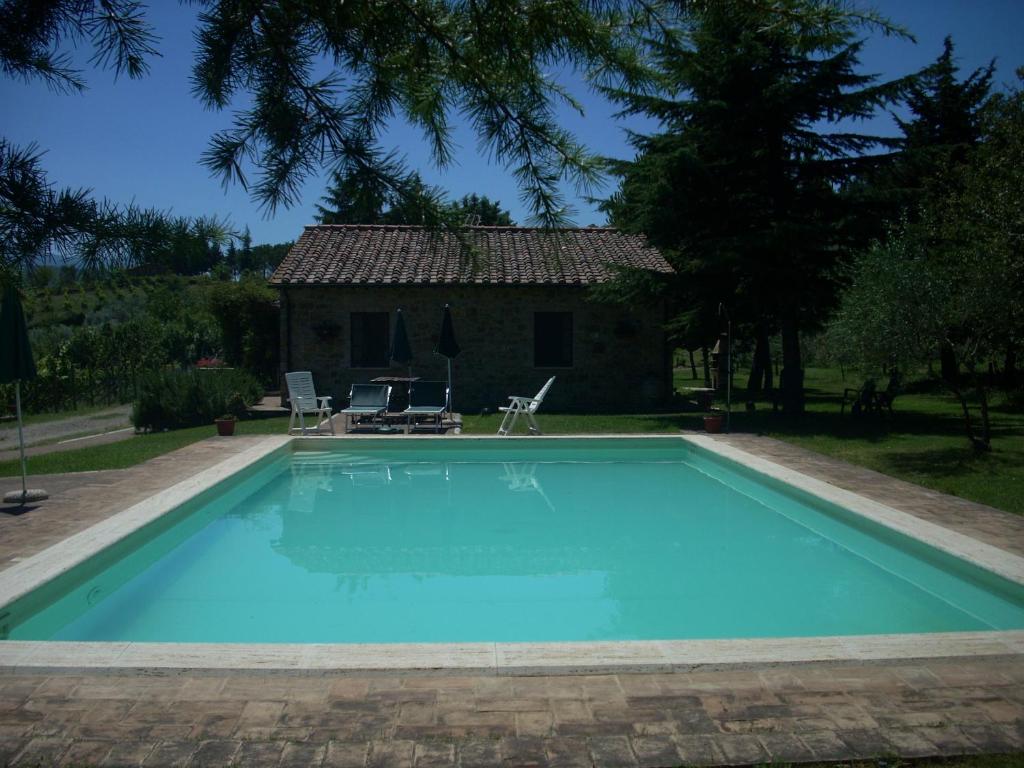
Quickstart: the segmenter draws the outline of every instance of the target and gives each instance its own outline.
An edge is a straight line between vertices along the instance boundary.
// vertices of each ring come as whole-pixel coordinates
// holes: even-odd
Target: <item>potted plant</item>
[[[719,413],[714,413],[704,416],[704,427],[706,432],[711,433],[720,433],[723,425],[723,414]]]
[[[232,436],[234,433],[237,417],[232,414],[225,414],[215,419],[215,423],[217,427],[218,436]]]

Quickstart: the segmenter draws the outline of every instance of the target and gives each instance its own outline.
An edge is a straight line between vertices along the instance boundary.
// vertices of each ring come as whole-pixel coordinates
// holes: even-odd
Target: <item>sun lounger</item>
[[[358,417],[381,417],[387,413],[392,387],[384,384],[353,384],[350,391],[349,406],[340,411],[345,420],[345,432],[349,431],[352,419]]]
[[[435,431],[440,432],[442,427],[442,417],[447,408],[449,391],[446,381],[417,381],[410,384],[409,407],[403,412],[407,417],[407,433],[411,432],[417,416],[433,416],[435,420]]]

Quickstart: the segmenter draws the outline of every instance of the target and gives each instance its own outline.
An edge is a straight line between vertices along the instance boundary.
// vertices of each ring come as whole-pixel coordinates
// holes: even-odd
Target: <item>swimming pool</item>
[[[1012,569],[986,568],[907,536],[893,520],[873,519],[733,461],[691,439],[377,440],[307,440],[270,453],[238,473],[0,609],[7,639],[121,642],[287,644],[653,641],[995,631],[1024,628],[1024,590]]]

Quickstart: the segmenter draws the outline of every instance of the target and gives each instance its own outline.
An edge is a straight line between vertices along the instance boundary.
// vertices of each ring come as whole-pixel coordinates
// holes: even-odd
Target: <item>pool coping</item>
[[[541,675],[682,671],[822,662],[837,663],[880,662],[965,657],[1017,657],[1024,654],[1024,630],[1009,631],[744,639],[522,643],[264,644],[21,641],[0,641],[0,672],[56,672],[243,673],[256,671],[298,674],[351,673]],[[5,606],[236,473],[273,454],[340,440],[365,441],[365,437],[273,436],[0,572],[0,606]],[[1015,582],[1024,584],[1024,559],[980,541],[772,462],[704,435],[633,435],[553,436],[547,439],[679,439],[821,498]],[[459,440],[536,440],[530,437],[465,436]],[[434,436],[399,436],[398,440],[438,438]]]

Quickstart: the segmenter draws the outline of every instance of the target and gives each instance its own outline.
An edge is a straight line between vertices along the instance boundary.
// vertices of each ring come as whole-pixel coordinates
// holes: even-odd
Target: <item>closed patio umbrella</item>
[[[449,305],[446,304],[443,311],[442,326],[437,346],[433,352],[448,357],[448,387],[449,391],[448,406],[449,413],[453,414],[452,394],[452,360],[460,353],[461,349],[455,339],[453,324]]]
[[[22,476],[22,490],[4,494],[4,503],[22,503],[46,499],[49,495],[44,491],[36,489],[28,490],[26,484],[26,461],[24,451],[24,444],[20,395],[20,381],[36,378],[36,370],[29,343],[28,332],[18,291],[14,284],[7,284],[4,289],[0,314],[0,383],[15,383],[16,409]]]
[[[409,378],[411,378],[411,365],[413,357],[403,316],[401,309],[397,309],[397,318],[390,353],[390,359],[398,363],[409,367]]]

